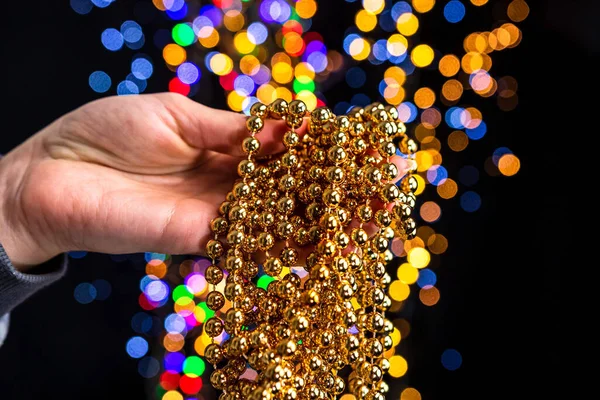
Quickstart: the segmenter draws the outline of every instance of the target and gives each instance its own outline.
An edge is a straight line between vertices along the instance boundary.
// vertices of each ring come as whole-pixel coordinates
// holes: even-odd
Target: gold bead
[[[225,303],[225,299],[222,293],[215,291],[211,291],[207,296],[206,303],[208,308],[214,311],[216,311],[223,307]]]
[[[228,223],[227,220],[221,217],[217,217],[212,220],[210,224],[211,224],[211,231],[217,234],[222,234],[226,232],[228,227]]]
[[[327,239],[323,239],[317,246],[317,250],[318,252],[326,257],[328,257],[332,256],[337,252],[338,248],[337,244],[331,240]]]
[[[209,337],[216,337],[220,335],[223,331],[223,323],[220,318],[216,317],[211,317],[205,322],[204,326],[204,330]]]
[[[259,102],[255,102],[251,107],[250,110],[250,114],[254,116],[258,116],[259,117],[264,118],[268,116],[269,110],[268,106]]]
[[[360,155],[364,153],[368,147],[368,145],[366,141],[360,137],[354,137],[350,142],[350,150],[356,155]]]
[[[271,212],[267,211],[261,213],[259,223],[261,227],[266,228],[272,225],[275,221],[275,217]]]
[[[230,380],[223,370],[216,370],[211,373],[210,380],[211,384],[215,389],[219,390],[223,390],[227,386],[230,381]]]
[[[254,115],[249,117],[246,121],[246,126],[249,132],[255,134],[260,132],[264,126],[264,123],[261,117]]]
[[[287,239],[291,237],[293,235],[294,231],[294,227],[290,222],[286,221],[281,221],[277,226],[277,234],[280,238]]]
[[[393,180],[397,177],[399,172],[398,168],[395,164],[391,163],[384,163],[381,168],[382,177],[387,180]]]
[[[379,192],[379,196],[381,200],[388,203],[392,202],[400,196],[400,191],[396,185],[392,183],[387,183],[381,188]]]
[[[333,116],[333,115],[330,109],[326,107],[319,107],[312,111],[311,116],[311,122],[314,124],[319,125],[323,125],[329,121]]]
[[[215,365],[219,363],[223,358],[223,353],[221,347],[218,345],[213,343],[208,345],[207,345],[204,351],[204,356],[207,361],[211,364]],[[206,331],[206,327],[205,325],[205,329]]]
[[[291,175],[289,174],[285,174],[287,175],[282,176],[279,181],[279,189],[282,191],[286,192],[291,190],[295,188],[296,182],[295,178]]]
[[[238,256],[232,255],[234,256],[229,256],[226,258],[225,267],[228,272],[233,272],[238,270],[242,268],[244,264],[244,262],[242,258]]]
[[[291,213],[294,209],[294,201],[292,198],[288,197],[283,197],[277,201],[277,210],[281,213],[286,215]]]
[[[398,120],[399,116],[399,115],[398,111],[396,107],[392,105],[387,105],[389,106],[385,106],[385,110],[387,111],[390,118],[390,119],[395,121]]]
[[[349,138],[347,134],[343,132],[339,131],[331,135],[331,141],[335,144],[339,146],[344,146],[349,142]]]
[[[253,253],[257,251],[258,247],[258,243],[257,239],[253,236],[246,236],[242,245],[243,250],[247,252],[248,253]],[[257,214],[254,215],[258,218]]]
[[[308,172],[309,177],[312,181],[316,181],[320,179],[321,178],[323,174],[323,170],[320,166],[316,165],[313,165],[309,170],[309,174]]]
[[[215,265],[211,265],[206,269],[205,276],[208,283],[211,284],[215,285],[219,284],[222,280],[224,276],[223,271],[219,267]]]
[[[348,118],[352,121],[362,121],[364,112],[364,109],[358,106],[355,106],[350,109],[347,113]]]
[[[382,210],[378,210],[375,214],[375,223],[376,223],[378,227],[388,227],[391,223],[392,219],[392,215],[389,210],[384,209],[380,209]]]
[[[350,244],[350,239],[349,235],[342,231],[337,231],[334,235],[333,239],[337,244],[339,248],[344,249]]]
[[[242,244],[243,241],[245,236],[243,232],[238,230],[234,230],[229,232],[227,236],[227,240],[228,244],[234,246]]]
[[[250,154],[254,153],[258,151],[260,147],[260,143],[257,138],[253,137],[247,137],[243,140],[242,145],[243,151],[248,154]]]
[[[284,134],[283,141],[284,145],[288,148],[293,148],[299,144],[300,140],[300,138],[298,134],[294,131],[288,131]]]
[[[249,197],[251,193],[251,189],[249,185],[247,183],[242,182],[238,183],[234,186],[234,188],[233,193],[236,199],[245,199]]]
[[[285,153],[282,157],[282,163],[283,167],[291,169],[295,169],[298,165],[299,164],[299,160],[298,156],[294,153],[287,152],[289,153]]]
[[[206,252],[209,257],[213,259],[217,259],[218,258],[223,254],[224,250],[222,243],[217,240],[209,240],[206,246]]]
[[[385,158],[386,157],[390,157],[396,154],[396,146],[390,141],[385,141],[380,144],[378,150],[380,155]]]
[[[289,113],[294,116],[297,117],[302,117],[306,114],[307,110],[307,106],[306,105],[303,101],[299,100],[294,100],[289,103]]]
[[[339,146],[340,145],[335,145],[330,148],[327,153],[327,158],[328,156],[329,161],[335,164],[339,164],[345,161],[347,157],[347,154],[343,147]]]
[[[240,177],[245,177],[247,178],[252,177],[255,171],[256,167],[255,163],[249,160],[246,159],[239,162],[238,167],[238,173]]]
[[[231,207],[229,211],[228,216],[231,222],[237,222],[242,221],[246,218],[247,214],[247,210],[243,207],[238,205],[234,205],[236,206]]]
[[[356,245],[361,246],[365,244],[368,240],[368,235],[364,229],[358,228],[354,228],[351,233],[351,237],[354,242]]]
[[[282,262],[279,258],[271,257],[264,262],[263,268],[266,274],[270,276],[278,276],[281,272],[283,267],[283,263]]]
[[[367,222],[371,220],[373,216],[373,209],[368,205],[363,204],[357,207],[356,212],[357,217],[363,222]]]
[[[283,118],[288,112],[288,104],[285,100],[281,99],[276,99],[276,100],[272,102],[269,106],[270,115],[272,118],[279,119]]]
[[[373,237],[371,244],[372,242],[372,248],[377,251],[381,253],[387,249],[389,244],[389,240],[382,235],[378,234]]]
[[[384,122],[381,122],[377,124],[377,128],[376,129],[378,134],[385,138],[388,138],[394,136],[398,131],[397,126],[394,122],[388,121]]]
[[[337,129],[343,132],[347,132],[350,128],[351,122],[350,120],[346,115],[336,116],[334,124]]]
[[[329,188],[325,189],[322,197],[324,202],[327,206],[332,207],[338,206],[342,202],[343,196],[342,192],[338,189],[329,187]]]
[[[410,175],[403,178],[401,182],[401,186],[402,190],[406,193],[410,192],[414,192],[417,190],[418,186],[418,181],[414,176]]]
[[[360,137],[364,135],[366,131],[366,127],[365,126],[362,122],[356,121],[355,120],[350,127],[350,133],[351,135],[356,137]]]
[[[298,260],[298,252],[295,248],[291,247],[287,247],[281,250],[280,257],[281,261],[287,266],[292,266],[296,264]],[[286,275],[286,278],[291,276],[294,274],[289,274],[291,275]]]
[[[378,168],[374,166],[366,166],[368,167],[364,167],[365,171],[365,176],[369,183],[373,185],[377,184],[381,181],[382,177],[382,173],[379,168]]]
[[[231,301],[235,300],[236,298],[241,296],[243,293],[243,288],[241,284],[232,282],[228,283],[225,287],[224,293],[227,299]]]
[[[411,218],[408,218],[408,219],[404,221],[404,225],[403,226],[406,233],[408,239],[411,239],[415,237],[417,232],[416,231],[416,225],[415,221]]]
[[[340,222],[336,215],[330,214],[331,213],[326,213],[320,218],[319,225],[325,230],[330,231],[334,231],[340,228]]]
[[[274,236],[267,232],[261,232],[258,237],[257,239],[258,243],[258,248],[263,251],[268,250],[273,247],[274,243]]]

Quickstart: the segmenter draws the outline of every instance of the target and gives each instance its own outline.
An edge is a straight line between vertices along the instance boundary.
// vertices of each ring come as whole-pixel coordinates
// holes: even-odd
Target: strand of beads
[[[277,100],[268,106],[258,103],[253,106],[246,124],[250,134],[241,145],[248,157],[240,162],[238,169],[240,178],[219,208],[220,216],[210,223],[215,236],[207,245],[207,253],[214,261],[207,271],[207,280],[212,286],[206,304],[218,313],[206,322],[204,329],[212,339],[226,332],[228,338],[220,344],[213,341],[205,350],[206,359],[216,367],[210,378],[213,386],[223,392],[222,400],[245,398],[255,400],[307,398],[313,400],[335,398],[347,389],[360,398],[381,399],[388,389],[381,377],[390,366],[383,357],[384,351],[391,348],[391,322],[385,319],[385,311],[391,302],[384,290],[390,279],[385,266],[393,258],[388,245],[396,237],[407,238],[415,229],[409,213],[414,206],[415,179],[408,175],[401,183],[401,191],[393,182],[399,171],[390,158],[397,152],[394,140],[400,139],[399,147],[409,157],[414,151],[414,142],[408,140],[395,108],[377,104],[351,110],[350,115],[335,117],[328,108],[319,108],[309,114],[303,102]],[[282,139],[287,152],[267,160],[257,160],[254,156],[261,146],[256,136],[262,129],[266,118],[283,119],[289,128]],[[265,273],[273,278],[265,290],[256,285],[259,263]],[[254,380],[242,379],[248,367],[256,372]],[[224,295],[213,288],[226,277]],[[338,375],[347,365],[352,371],[346,379]],[[309,120],[302,137],[297,131],[310,114]],[[304,268],[303,278],[292,271],[296,268]],[[218,312],[227,302],[229,307],[226,312]]]

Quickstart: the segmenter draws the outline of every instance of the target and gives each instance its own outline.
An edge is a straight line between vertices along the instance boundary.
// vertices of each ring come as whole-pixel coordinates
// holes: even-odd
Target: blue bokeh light
[[[247,30],[250,41],[256,45],[261,44],[265,42],[268,36],[268,31],[265,25],[259,22],[255,22],[250,24]]]
[[[141,376],[148,379],[153,377],[157,375],[160,369],[160,364],[156,358],[148,356],[141,359],[138,364],[138,371]]]
[[[465,130],[468,137],[473,140],[478,140],[484,137],[487,132],[487,126],[485,122],[481,121],[477,127],[472,129],[467,128],[466,130]]]
[[[475,192],[471,191],[467,191],[461,196],[460,200],[460,204],[463,209],[468,212],[475,212],[480,208],[481,204],[481,199],[480,195]]]
[[[444,367],[445,368],[451,371],[457,370],[462,364],[462,355],[457,350],[453,349],[446,349],[441,356],[441,362]]]
[[[185,356],[178,352],[174,352],[170,353],[166,353],[163,360],[164,364],[164,369],[178,372],[182,372],[183,368],[183,364],[185,360]]]
[[[437,281],[437,278],[436,273],[429,269],[421,269],[419,272],[419,276],[417,280],[417,283],[420,288],[425,288],[430,287],[435,285]]]
[[[119,83],[117,87],[117,94],[121,96],[124,95],[135,95],[139,94],[139,89],[137,85],[133,82],[129,80],[124,80]]]
[[[89,0],[70,0],[70,5],[73,10],[77,13],[81,15],[84,15],[89,13],[93,8],[94,7],[93,3]]]
[[[143,57],[139,57],[132,61],[131,70],[133,74],[136,78],[141,79],[147,80],[152,76],[153,72],[153,66],[151,62],[147,58]]]
[[[95,92],[99,93],[103,93],[107,92],[110,88],[112,83],[111,79],[109,75],[102,71],[96,71],[89,75],[88,81],[89,85]],[[74,258],[79,258],[78,256]]]
[[[105,48],[111,51],[117,51],[123,47],[124,41],[123,35],[116,29],[112,28],[108,28],[102,32],[101,37],[101,41]]]
[[[177,69],[177,76],[182,82],[186,84],[191,85],[195,83],[199,80],[201,76],[201,72],[197,66],[190,62],[181,63]]]
[[[132,317],[131,322],[131,327],[136,333],[141,334],[148,333],[152,328],[153,323],[152,321],[152,317],[148,314],[144,312],[138,312]]]
[[[134,336],[128,340],[126,346],[126,350],[129,356],[133,358],[140,358],[144,356],[148,351],[148,342],[143,338],[139,336]]]
[[[391,16],[394,21],[397,21],[399,17],[403,14],[408,13],[412,13],[412,8],[408,2],[404,1],[398,1],[391,9]]]
[[[103,279],[97,279],[92,282],[92,284],[95,288],[97,292],[96,300],[98,300],[102,301],[107,299],[110,295],[112,291],[112,287],[110,283],[107,281]]]
[[[78,284],[74,290],[74,296],[75,300],[81,304],[88,304],[95,300],[97,295],[97,291],[95,287],[89,283],[85,282]]]
[[[447,21],[451,23],[455,23],[459,22],[464,18],[466,10],[464,4],[457,0],[451,0],[445,5],[443,13]]]

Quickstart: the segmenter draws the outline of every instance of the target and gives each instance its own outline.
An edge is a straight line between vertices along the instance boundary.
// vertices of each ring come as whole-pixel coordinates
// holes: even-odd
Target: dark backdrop
[[[435,228],[448,237],[450,245],[436,270],[442,298],[434,308],[415,304],[411,320],[413,330],[402,346],[409,363],[409,372],[398,385],[416,387],[426,399],[557,398],[562,387],[560,374],[562,345],[554,325],[561,306],[560,296],[566,283],[559,279],[559,244],[566,232],[559,212],[566,198],[558,194],[563,185],[559,173],[567,168],[565,158],[568,134],[559,130],[581,121],[582,101],[574,104],[583,83],[580,79],[597,67],[598,41],[591,29],[593,11],[576,2],[549,1],[545,7],[533,3],[530,18],[520,25],[525,35],[521,46],[493,59],[496,67],[518,79],[520,103],[515,112],[503,113],[490,106],[484,109],[489,132],[485,139],[471,146],[447,167],[451,170],[469,162],[480,167],[493,149],[505,144],[521,158],[522,170],[512,178],[482,176],[476,190],[483,196],[482,208],[472,215],[461,210],[457,201],[444,202],[441,226]],[[12,312],[10,332],[0,351],[0,399],[34,399],[42,398],[79,399],[146,398],[146,386],[137,371],[137,361],[126,356],[125,343],[133,334],[130,317],[140,310],[137,302],[139,279],[143,276],[144,262],[140,255],[117,258],[93,253],[80,260],[72,260],[66,278],[37,294]],[[124,76],[132,52],[109,53],[100,44],[99,35],[108,26],[118,27],[124,19],[133,19],[133,1],[119,0],[105,10],[96,9],[86,17],[75,14],[66,1],[9,1],[0,6],[2,42],[0,153],[6,153],[60,115],[98,97],[86,83],[92,70],[103,69],[113,76]],[[323,23],[325,16],[340,12],[349,22],[356,7],[340,1],[322,1],[317,21],[329,47],[339,47],[342,31]],[[160,63],[160,55],[150,40],[155,29],[169,22],[159,17],[144,28],[148,44],[142,49],[153,56],[156,74],[149,81],[148,92],[164,90],[171,75]],[[73,290],[78,283],[102,278],[113,284],[110,298],[82,306],[73,299]],[[223,95],[206,74],[198,101],[223,108]],[[460,350],[464,363],[456,372],[443,369],[439,356],[446,347]],[[350,98],[342,84],[331,97]],[[440,27],[433,29],[436,44],[445,39]],[[486,29],[489,25],[467,27],[471,30]]]

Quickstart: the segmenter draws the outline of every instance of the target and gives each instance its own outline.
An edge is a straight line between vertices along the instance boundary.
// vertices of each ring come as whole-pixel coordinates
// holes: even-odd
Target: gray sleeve
[[[2,343],[8,326],[8,318],[7,314],[14,308],[40,289],[56,281],[64,275],[67,267],[68,259],[68,254],[63,254],[58,256],[35,268],[32,273],[21,273],[15,269],[7,255],[1,243],[0,246],[0,344]]]

